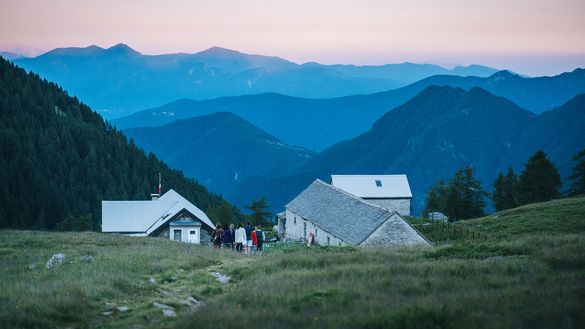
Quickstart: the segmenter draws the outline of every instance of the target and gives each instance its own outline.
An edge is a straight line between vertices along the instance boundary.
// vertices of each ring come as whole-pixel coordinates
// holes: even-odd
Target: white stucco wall
[[[170,226],[169,229],[169,238],[170,240],[174,240],[174,231],[177,230],[181,230],[181,241],[184,242],[191,243],[200,244],[201,235],[200,232],[200,227],[198,226],[189,227],[185,226]],[[195,234],[193,235],[190,234],[190,231],[195,231]]]
[[[408,199],[363,199],[368,203],[376,205],[389,210],[398,212],[402,216],[410,216],[411,210],[411,199],[407,198]]]
[[[421,235],[398,215],[394,214],[383,224],[370,235],[365,241],[360,244],[362,246],[399,246],[422,245],[430,245]]]
[[[334,246],[346,245],[343,241],[322,229],[313,223],[302,218],[302,217],[287,209],[286,214],[285,232],[287,240],[306,242],[312,232],[315,236],[315,241],[318,245],[325,246],[329,245]],[[306,222],[306,230],[303,228]]]

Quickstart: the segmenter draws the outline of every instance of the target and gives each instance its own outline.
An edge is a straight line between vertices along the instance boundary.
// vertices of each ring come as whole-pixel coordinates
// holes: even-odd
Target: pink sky
[[[304,0],[289,1],[279,0],[221,0],[115,1],[111,0],[91,1],[67,0],[38,1],[28,0],[3,0],[0,15],[0,48],[8,49],[17,42],[43,51],[57,47],[99,45],[106,48],[121,41],[144,53],[196,52],[216,45],[245,52],[279,56],[296,62],[317,61],[323,63],[381,64],[407,61],[449,64],[468,64],[475,63],[510,69],[529,75],[549,75],[585,66],[585,0],[427,0],[394,1]]]

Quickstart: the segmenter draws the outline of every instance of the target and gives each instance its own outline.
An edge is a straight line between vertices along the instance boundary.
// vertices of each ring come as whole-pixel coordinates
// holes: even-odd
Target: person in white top
[[[242,252],[243,248],[243,247],[246,243],[246,232],[244,228],[242,223],[238,223],[238,228],[235,233],[235,239],[236,251],[240,253]]]

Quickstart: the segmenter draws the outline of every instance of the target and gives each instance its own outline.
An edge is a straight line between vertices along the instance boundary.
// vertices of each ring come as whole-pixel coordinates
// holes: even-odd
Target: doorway
[[[178,241],[182,241],[182,230],[173,230],[173,240]]]

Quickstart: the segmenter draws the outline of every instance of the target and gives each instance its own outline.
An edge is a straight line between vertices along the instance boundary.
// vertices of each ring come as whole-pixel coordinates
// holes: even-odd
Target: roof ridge
[[[328,184],[319,179],[316,179],[316,182],[318,182],[328,187],[338,191],[358,201],[374,208],[377,208],[384,211],[392,214],[393,213],[397,213],[396,211],[387,209],[377,205],[368,202],[362,198],[359,197],[342,189],[341,189],[330,184]]]

